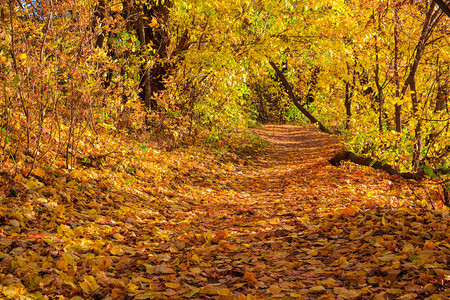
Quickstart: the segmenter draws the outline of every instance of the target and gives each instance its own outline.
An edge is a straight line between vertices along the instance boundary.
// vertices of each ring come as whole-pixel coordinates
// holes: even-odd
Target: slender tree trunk
[[[411,96],[412,101],[413,105],[413,112],[416,117],[417,115],[417,124],[415,128],[415,143],[413,151],[413,158],[412,165],[414,170],[417,171],[419,168],[421,160],[422,140],[422,120],[420,116],[418,116],[418,109],[419,101],[417,95],[415,78],[413,78],[410,84]]]
[[[443,75],[447,74],[449,70],[447,66],[447,70],[443,71],[442,69],[442,65],[439,60],[439,55],[436,62],[437,68],[437,72],[436,77],[437,89],[436,102],[434,110],[435,113],[442,112],[447,106],[447,104],[449,96],[449,81],[448,76],[446,79]]]
[[[380,82],[379,69],[380,71],[379,60],[379,52],[378,41],[378,37],[379,36],[375,35],[375,57],[376,61],[375,68],[375,81],[377,89],[377,93],[379,108],[379,131],[382,132],[383,130],[383,114],[384,98],[382,86],[381,86]]]
[[[346,111],[345,129],[349,129],[350,125],[351,115],[352,117],[351,106],[351,100],[352,94],[351,90],[350,83],[346,81],[345,84],[345,97],[344,104]]]
[[[170,50],[171,40],[168,30],[168,26],[170,14],[170,9],[173,5],[173,1],[169,0],[163,1],[149,1],[148,5],[141,6],[136,4],[129,4],[127,0],[123,0],[124,13],[128,14],[125,19],[129,19],[138,37],[140,44],[140,54],[146,58],[144,63],[140,66],[140,82],[139,86],[140,92],[140,97],[146,108],[153,111],[158,109],[158,104],[155,96],[165,89],[164,79],[176,65],[170,57],[176,57],[183,51],[187,50],[190,46],[188,32],[189,31],[185,31],[178,44],[172,51]],[[151,51],[153,54],[154,64],[147,64]]]
[[[395,92],[395,96],[398,102],[400,98],[400,85],[398,65],[399,65],[399,39],[398,26],[399,20],[398,13],[398,9],[399,8],[395,7],[394,16],[394,23],[395,21],[394,30],[394,79],[396,88]],[[401,109],[401,104],[397,103],[395,105],[395,127],[397,132],[402,132]]]
[[[347,81],[345,83],[345,95],[344,104],[346,111],[345,129],[349,129],[350,128],[350,124],[352,113],[352,102],[351,102],[353,95],[354,88],[356,83],[356,68],[357,62],[355,57],[355,59],[354,68],[352,74],[352,81],[351,83]],[[351,69],[348,63],[347,64],[347,71],[350,76],[351,70]]]
[[[426,15],[421,34],[416,49],[413,62],[410,68],[410,71],[402,89],[401,94],[402,99],[406,94],[408,88],[410,88],[411,96],[411,101],[414,118],[417,118],[417,124],[415,128],[415,145],[413,151],[412,165],[414,170],[417,171],[420,165],[421,158],[422,140],[421,118],[418,113],[419,111],[419,100],[416,91],[415,76],[421,59],[424,53],[425,48],[433,27],[432,25],[438,16],[440,12],[434,12],[435,3],[431,2],[430,6]]]

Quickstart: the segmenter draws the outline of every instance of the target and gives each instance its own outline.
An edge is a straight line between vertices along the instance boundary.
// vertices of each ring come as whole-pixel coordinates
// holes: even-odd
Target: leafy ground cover
[[[341,146],[335,137],[318,133],[314,128],[286,126],[266,126],[253,131],[268,141],[266,150],[256,157],[218,156],[217,151],[195,149],[166,152],[142,145],[119,164],[111,159],[98,166],[94,161],[86,162],[84,169],[50,171],[37,167],[29,179],[17,174],[15,178],[1,177],[0,206],[0,289],[2,297],[13,299],[255,299],[263,298],[338,299],[445,299],[450,297],[450,229],[449,212],[443,208],[433,211],[421,206],[403,181],[394,177],[349,165],[337,169],[327,162]]]

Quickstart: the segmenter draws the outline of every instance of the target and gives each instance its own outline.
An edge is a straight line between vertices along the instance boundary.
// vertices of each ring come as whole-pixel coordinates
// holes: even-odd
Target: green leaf
[[[423,165],[419,167],[422,168],[427,175],[431,178],[435,178],[437,175],[435,173],[433,168],[427,165]]]

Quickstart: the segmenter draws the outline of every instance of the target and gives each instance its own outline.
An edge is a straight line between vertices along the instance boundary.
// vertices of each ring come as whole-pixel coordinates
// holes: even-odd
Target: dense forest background
[[[202,142],[219,144],[237,129],[264,123],[309,122],[312,116],[327,131],[342,134],[348,150],[389,164],[399,171],[421,172],[434,179],[448,199],[448,172],[450,165],[449,91],[450,81],[449,8],[444,1],[435,1],[264,1],[132,1],[128,0],[68,1],[49,0],[33,1],[10,1],[3,1],[0,7],[1,149],[1,168],[6,173],[19,171],[28,176],[40,166],[73,169],[80,165],[98,164],[107,157],[116,155],[130,137],[169,149]]]

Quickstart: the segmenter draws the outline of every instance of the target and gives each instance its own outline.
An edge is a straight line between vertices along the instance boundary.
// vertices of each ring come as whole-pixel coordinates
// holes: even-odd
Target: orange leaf
[[[250,272],[249,273],[248,271],[244,273],[243,279],[244,279],[248,282],[253,284],[257,284],[258,281],[257,280],[254,273]]]
[[[111,266],[111,260],[107,258],[104,258],[104,257],[100,260],[99,264],[99,268],[102,272],[103,271],[107,269]]]
[[[355,207],[351,206],[350,206],[348,207],[347,207],[343,210],[340,212],[340,216],[345,218],[355,216],[357,213],[357,211]]]

